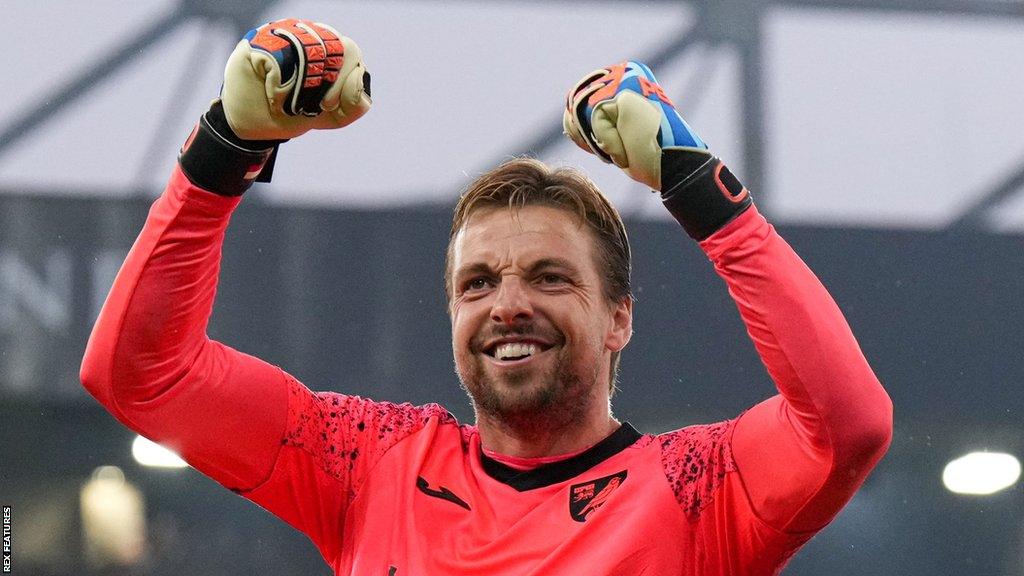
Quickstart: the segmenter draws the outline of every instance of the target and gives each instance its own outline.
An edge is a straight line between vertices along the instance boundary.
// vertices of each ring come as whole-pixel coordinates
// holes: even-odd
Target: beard
[[[479,421],[482,416],[522,434],[529,434],[533,431],[549,431],[580,421],[596,398],[594,393],[597,379],[597,362],[593,362],[594,370],[574,366],[564,340],[559,334],[558,344],[542,354],[555,354],[554,359],[544,359],[545,365],[536,364],[511,370],[504,370],[499,374],[489,373],[480,343],[470,344],[468,358],[456,363],[456,370],[462,387],[470,397]],[[518,335],[530,335],[532,331],[518,328],[512,333]]]

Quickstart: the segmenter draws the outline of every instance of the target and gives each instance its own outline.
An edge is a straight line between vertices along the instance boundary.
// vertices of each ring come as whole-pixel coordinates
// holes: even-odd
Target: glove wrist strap
[[[240,196],[256,181],[269,183],[278,146],[285,140],[250,141],[237,138],[228,124],[219,100],[201,118],[181,149],[178,160],[182,170],[193,184],[208,191],[225,196]]]
[[[743,213],[752,203],[750,193],[719,159],[704,151],[697,150],[668,148],[663,151],[661,162],[662,174],[662,201],[671,214],[682,226],[688,235],[698,241],[705,239]]]

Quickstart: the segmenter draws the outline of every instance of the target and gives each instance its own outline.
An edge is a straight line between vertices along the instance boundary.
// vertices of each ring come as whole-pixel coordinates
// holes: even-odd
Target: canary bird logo
[[[569,507],[570,515],[576,522],[585,522],[591,514],[606,503],[614,491],[620,487],[627,477],[627,471],[623,470],[615,474],[579,484],[571,485],[569,495]]]

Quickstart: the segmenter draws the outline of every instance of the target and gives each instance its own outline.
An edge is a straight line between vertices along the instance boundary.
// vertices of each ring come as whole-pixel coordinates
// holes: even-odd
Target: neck
[[[542,414],[535,414],[524,417],[512,418],[501,418],[478,412],[477,417],[477,424],[483,448],[504,455],[522,458],[533,458],[565,454],[582,451],[598,443],[610,435],[619,427],[619,423],[611,414],[606,405],[603,411],[577,420],[557,425]]]

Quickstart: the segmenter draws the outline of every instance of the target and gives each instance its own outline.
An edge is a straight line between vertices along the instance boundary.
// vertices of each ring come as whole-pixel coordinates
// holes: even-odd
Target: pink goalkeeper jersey
[[[836,515],[882,456],[891,436],[891,406],[829,294],[754,207],[700,244],[727,285],[779,392],[733,420],[655,435],[641,434],[626,423],[602,442],[576,455],[524,471],[484,455],[476,427],[458,424],[443,407],[384,403],[333,393],[314,393],[278,368],[207,338],[206,327],[215,293],[224,230],[238,200],[197,189],[176,169],[168,188],[155,204],[113,287],[88,344],[82,370],[83,384],[116,418],[134,430],[179,451],[197,469],[267,509],[310,537],[337,574],[378,575],[765,575],[777,573],[796,549]]]

